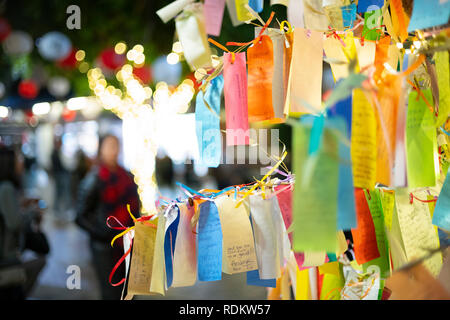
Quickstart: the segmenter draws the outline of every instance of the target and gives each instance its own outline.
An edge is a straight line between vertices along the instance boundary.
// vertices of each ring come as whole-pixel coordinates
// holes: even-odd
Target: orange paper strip
[[[357,221],[357,228],[351,230],[353,239],[355,257],[358,264],[362,264],[377,258],[380,256],[377,245],[374,223],[370,211],[363,189],[355,188],[355,198]]]

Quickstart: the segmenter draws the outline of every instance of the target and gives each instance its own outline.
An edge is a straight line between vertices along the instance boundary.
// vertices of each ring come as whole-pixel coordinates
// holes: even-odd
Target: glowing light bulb
[[[126,51],[126,47],[127,48],[125,43],[124,42],[120,42],[116,44],[114,49],[116,54],[122,54]]]
[[[179,54],[183,52],[183,48],[182,47],[181,42],[178,41],[174,43],[173,42],[172,51]]]
[[[76,60],[78,61],[82,61],[85,57],[85,51],[83,50],[78,50],[75,55]]]
[[[178,54],[173,52],[169,54],[166,59],[167,59],[167,63],[173,65],[178,63],[180,59]]]

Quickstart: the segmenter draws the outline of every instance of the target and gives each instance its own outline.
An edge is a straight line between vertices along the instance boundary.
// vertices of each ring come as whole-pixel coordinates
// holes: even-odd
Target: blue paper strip
[[[436,204],[433,215],[432,222],[434,225],[447,231],[450,231],[450,169],[447,173],[445,180],[437,201]]]
[[[353,180],[351,161],[350,146],[340,139],[339,142],[339,157],[340,161],[339,166],[338,196],[337,207],[337,230],[349,230],[356,227],[356,215]],[[339,115],[333,114],[327,121],[327,126],[331,126],[341,132],[342,137],[349,137],[347,129],[348,124],[346,120]]]
[[[249,0],[248,3],[251,8],[255,11],[259,13],[260,12],[263,10],[263,0]]]
[[[384,0],[359,0],[358,2],[358,6],[357,11],[361,13],[363,13],[369,11],[373,11],[382,8],[384,4]],[[371,6],[376,6],[379,8],[373,8],[375,7],[369,8]]]
[[[445,2],[441,0],[414,0],[413,7],[412,15],[409,24],[408,28],[408,32],[411,32],[415,30],[419,30],[441,25],[446,24],[450,17],[450,1]]]
[[[206,201],[200,205],[200,211],[198,225],[198,277],[199,281],[212,281],[221,280],[222,276],[222,242],[223,238],[219,214],[216,205],[211,201]]]
[[[196,100],[196,108],[195,112],[196,124],[196,129],[199,151],[199,164],[209,167],[218,167],[221,160],[222,144],[221,140],[222,138],[220,130],[220,110],[221,96],[224,84],[224,80],[222,75],[212,79],[203,97],[203,91],[198,92]],[[214,112],[211,111],[205,104],[204,99],[209,106]]]
[[[266,287],[270,287],[275,288],[276,286],[276,279],[260,279],[259,272],[259,270],[251,270],[253,271],[248,271],[246,274],[246,281],[247,285],[259,286]]]
[[[351,4],[351,5],[341,7],[342,16],[343,20],[343,24],[344,28],[351,28],[353,27],[353,23],[356,19],[356,6],[355,4]]]
[[[175,248],[176,239],[178,226],[180,217],[180,211],[178,206],[176,206],[177,211],[177,217],[170,225],[167,229],[165,235],[164,245],[165,261],[166,271],[167,285],[168,289],[172,284],[173,278],[173,256]]]

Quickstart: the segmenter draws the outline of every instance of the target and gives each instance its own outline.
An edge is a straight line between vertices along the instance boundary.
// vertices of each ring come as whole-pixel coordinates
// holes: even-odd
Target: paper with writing
[[[336,138],[330,130],[326,128],[323,133],[323,141],[318,152],[312,156],[308,156],[308,149],[311,128],[303,124],[293,126],[293,172],[296,176],[293,201],[293,216],[294,224],[293,245],[294,251],[314,251],[318,252],[322,251],[335,252],[337,244],[336,240],[337,218],[338,172],[339,167],[338,158],[338,146]],[[315,161],[313,167],[307,168],[311,161]]]
[[[194,207],[184,204],[178,204],[180,211],[180,218],[178,226],[177,237],[173,260],[173,278],[172,287],[180,287],[191,286],[195,284],[197,277],[197,259],[196,236],[192,229],[191,220],[195,212]]]
[[[275,232],[277,236],[277,241],[278,251],[280,252],[279,256],[280,260],[280,265],[284,266],[287,260],[289,259],[291,250],[291,244],[283,219],[280,206],[277,197],[272,197],[270,198],[272,205],[272,215]]]
[[[364,190],[359,188],[355,188],[356,213],[357,217],[357,228],[351,230],[353,239],[355,256],[357,263],[361,265],[379,257],[380,255],[377,244],[377,241],[373,219],[367,202],[365,197]]]
[[[294,32],[294,37],[292,59],[290,102],[290,113],[317,113],[321,107],[322,83],[322,78],[323,66],[322,62],[323,54],[323,33],[314,31],[310,31],[300,28],[296,28]],[[304,101],[318,110],[312,110],[305,105],[303,102]]]
[[[447,24],[450,17],[450,2],[441,0],[414,0],[413,5],[412,15],[409,24],[408,28],[408,32],[412,32],[415,30],[419,30],[428,28],[440,25]]]
[[[222,247],[223,237],[218,209],[213,201],[206,201],[199,206],[200,214],[198,224],[198,242],[197,246],[198,250],[197,258],[198,272],[198,279],[201,281],[212,281],[221,280],[222,276]]]
[[[445,230],[450,231],[450,171],[448,171],[442,188],[435,206],[434,211],[432,222],[434,225],[439,227]]]
[[[221,75],[211,80],[204,97],[201,90],[197,93],[195,114],[196,122],[196,130],[199,149],[199,163],[208,167],[218,167],[221,161],[222,149],[222,138],[220,130],[220,105],[222,92],[224,83],[223,76]],[[212,111],[205,105],[205,101],[212,110]]]
[[[355,89],[353,92],[352,121],[351,144],[351,152],[354,187],[365,188],[371,190],[375,187],[377,151],[376,146],[376,122],[374,110],[364,93],[359,89]]]
[[[261,279],[268,279],[279,278],[281,274],[280,255],[283,254],[279,251],[278,238],[274,224],[274,220],[272,214],[272,209],[273,207],[271,199],[264,199],[259,195],[250,195],[249,198],[250,208],[253,230],[257,260],[258,261],[259,275]]]
[[[398,220],[401,232],[403,243],[408,261],[421,258],[428,254],[428,250],[432,250],[439,247],[439,240],[433,227],[427,203],[416,200],[411,204],[408,189],[396,189],[396,204],[398,216]],[[442,256],[440,251],[424,261],[424,265],[434,276],[438,276],[442,263]],[[413,190],[409,190],[420,199],[425,199],[427,193]]]
[[[234,62],[231,61],[232,57],[231,53],[224,53],[223,59],[224,61],[224,69],[223,71],[224,83],[225,111],[226,115],[226,138],[227,146],[238,145],[249,145],[249,139],[248,109],[247,90],[247,80],[246,61],[245,52],[240,53],[236,53]]]
[[[147,225],[143,222],[137,221],[135,224],[135,234],[132,251],[132,259],[129,273],[127,294],[128,296],[139,295],[146,295],[150,294],[150,286],[152,275],[154,249],[156,234],[156,228]]]
[[[206,29],[207,34],[215,36],[219,36],[221,29],[225,6],[225,0],[205,0],[204,5],[204,10]]]
[[[424,100],[419,97],[417,91],[412,91],[409,96],[408,103],[406,126],[406,143],[407,165],[408,188],[431,187],[436,185],[437,172],[436,171],[436,162],[439,162],[437,151],[437,139],[434,115],[428,108]],[[422,93],[428,101],[433,101],[431,89],[427,89],[422,91]]]
[[[258,269],[257,259],[256,259],[254,239],[248,213],[245,206],[240,206],[236,209],[236,201],[232,198],[228,196],[223,196],[216,199],[215,203],[218,209],[222,230],[223,237],[222,254],[222,263],[223,273],[232,274],[254,270]]]
[[[203,9],[203,3],[194,3],[185,8],[183,13],[176,18],[175,23],[176,28],[179,39],[183,48],[183,54],[190,67],[191,71],[194,71],[199,68],[210,67],[212,66],[211,53],[207,38],[204,20]]]
[[[176,240],[178,227],[180,216],[180,211],[178,205],[176,205],[166,211],[165,214],[166,219],[165,226],[164,252],[165,258],[166,276],[167,284],[166,288],[168,288],[172,285],[173,277],[173,257],[175,249]]]
[[[155,241],[152,272],[150,288],[150,292],[158,293],[164,295],[165,293],[166,274],[165,273],[164,247],[165,225],[165,221],[166,219],[162,213],[158,218],[156,237]]]
[[[248,122],[254,122],[268,120],[274,118],[274,110],[272,102],[272,85],[274,69],[273,58],[273,44],[271,38],[266,35],[262,35],[259,41],[247,49],[248,79],[248,89],[247,93],[248,99]]]

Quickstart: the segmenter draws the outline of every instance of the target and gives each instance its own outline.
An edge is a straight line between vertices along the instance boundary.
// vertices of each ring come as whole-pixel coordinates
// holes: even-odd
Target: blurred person
[[[81,183],[78,198],[77,216],[76,223],[90,234],[90,244],[93,262],[100,284],[102,299],[108,300],[121,299],[121,286],[113,287],[109,282],[109,276],[114,266],[124,254],[122,238],[116,241],[112,249],[111,240],[119,231],[108,228],[106,221],[109,216],[113,216],[125,226],[132,226],[133,222],[126,207],[129,203],[134,216],[139,216],[139,202],[137,188],[131,175],[118,165],[119,145],[119,139],[111,134],[100,138],[97,162],[86,176]],[[111,282],[116,283],[125,277],[125,268],[123,262],[115,272]],[[118,223],[111,222],[115,225]]]
[[[46,236],[41,232],[40,227],[43,212],[39,208],[37,199],[23,199],[23,191],[21,183],[23,172],[23,159],[12,149],[0,147],[0,280],[0,299],[25,299],[31,291],[36,280],[46,261],[45,255],[49,253],[49,245]],[[21,255],[26,248],[36,252],[37,257],[27,261],[22,261]]]
[[[79,188],[81,182],[89,171],[91,166],[91,162],[89,158],[83,151],[84,150],[79,149],[76,154],[76,164],[74,169],[71,174],[71,193],[72,197],[71,201],[73,206],[76,206],[77,196],[77,192]]]
[[[57,218],[62,219],[66,218],[66,212],[68,208],[69,196],[69,186],[70,182],[69,181],[70,177],[69,172],[64,165],[62,158],[62,143],[61,138],[57,137],[54,143],[54,147],[51,156],[51,172],[53,176],[55,185],[54,194],[54,201],[53,210]]]

